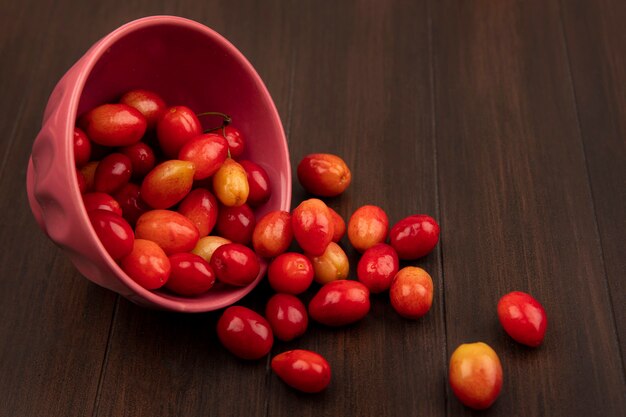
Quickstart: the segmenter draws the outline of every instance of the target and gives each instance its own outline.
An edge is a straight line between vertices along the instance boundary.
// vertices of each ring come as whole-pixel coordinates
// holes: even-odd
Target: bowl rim
[[[236,47],[216,31],[196,21],[182,17],[169,15],[155,15],[137,19],[124,24],[103,37],[92,46],[84,55],[84,61],[70,92],[68,104],[69,110],[64,127],[69,137],[75,126],[78,108],[85,85],[95,66],[109,48],[124,37],[139,30],[152,26],[167,25],[180,27],[198,32],[217,44],[235,58],[237,62],[245,67],[245,72],[251,75],[254,83],[262,92],[262,97],[268,103],[269,115],[278,128],[281,138],[280,149],[287,158],[287,163],[290,164],[287,141],[281,119],[269,91],[252,65]],[[233,292],[220,296],[220,301],[208,300],[203,302],[196,299],[191,304],[181,296],[155,293],[142,287],[126,274],[111,257],[97,236],[89,219],[84,205],[80,204],[80,221],[90,229],[90,238],[94,240],[99,251],[100,258],[104,261],[118,281],[133,294],[120,294],[133,301],[145,305],[144,300],[148,302],[150,306],[173,311],[195,313],[217,310],[234,304],[254,289],[264,276],[267,268],[267,262],[260,257],[261,268],[259,274],[252,283],[244,287],[233,287]],[[292,174],[290,169],[286,169],[286,194],[280,202],[279,210],[290,211]],[[73,161],[73,146],[66,146],[66,161]],[[76,200],[82,203],[82,196],[75,181],[74,191]],[[73,164],[67,163],[67,169],[73,168]],[[69,176],[74,172],[68,172]]]

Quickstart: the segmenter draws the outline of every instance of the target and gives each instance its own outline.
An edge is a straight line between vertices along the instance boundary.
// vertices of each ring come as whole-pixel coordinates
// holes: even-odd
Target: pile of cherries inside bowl
[[[227,307],[217,323],[217,335],[223,346],[239,358],[253,360],[268,356],[275,338],[287,342],[305,334],[309,318],[327,326],[344,326],[365,318],[370,309],[370,294],[388,291],[392,308],[407,319],[419,319],[430,310],[433,299],[433,278],[423,269],[412,266],[399,269],[399,260],[414,260],[428,255],[438,243],[440,230],[436,221],[426,214],[412,214],[390,227],[388,216],[382,208],[371,204],[358,208],[347,222],[319,198],[303,200],[292,212],[273,210],[256,219],[254,210],[268,201],[272,191],[267,172],[253,161],[240,159],[247,142],[229,116],[216,112],[196,114],[185,105],[169,106],[153,91],[133,90],[122,95],[118,102],[98,106],[78,117],[74,135],[74,151],[78,182],[89,219],[104,248],[130,278],[146,289],[168,291],[179,296],[194,297],[212,290],[216,285],[247,286],[261,273],[261,257],[269,262],[267,278],[275,293],[267,302],[264,316],[242,306]],[[485,343],[460,345],[450,360],[450,384],[461,402],[475,408],[487,408],[498,396],[503,379],[498,355]],[[275,373],[292,387],[305,392],[319,392],[327,387],[332,376],[328,362],[316,352],[299,349],[277,354],[270,363]],[[311,154],[303,158],[296,169],[299,181],[310,194],[323,198],[341,195],[351,183],[351,172],[343,159],[333,154]],[[545,332],[545,312],[538,302],[525,293],[512,293],[502,298],[497,312],[506,331],[516,340],[537,347]],[[356,268],[357,280],[349,279],[349,258],[338,243],[347,232],[349,242],[362,255]],[[298,297],[316,281],[321,286],[306,307]],[[216,121],[214,128],[203,129],[200,117]],[[290,252],[294,238],[302,252]]]

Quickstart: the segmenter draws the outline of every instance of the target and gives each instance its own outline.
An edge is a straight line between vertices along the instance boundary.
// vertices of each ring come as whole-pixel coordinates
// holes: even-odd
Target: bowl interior
[[[290,167],[282,125],[270,96],[262,82],[248,61],[229,43],[216,33],[198,23],[178,18],[164,17],[159,19],[150,18],[128,24],[104,39],[81,92],[77,110],[77,116],[100,104],[114,102],[126,91],[137,88],[151,89],[161,95],[168,105],[186,105],[196,112],[217,111],[231,115],[234,125],[242,132],[246,141],[246,150],[242,158],[254,161],[267,170],[272,186],[272,198],[256,211],[257,218],[272,210],[289,210],[290,198]],[[168,309],[191,311],[207,311],[231,304],[250,291],[262,277],[264,270],[252,285],[242,288],[219,286],[198,297],[178,297],[163,291],[150,292],[140,287],[127,277],[107,255],[111,267],[130,289],[139,296]],[[203,122],[204,127],[219,125],[219,120],[211,119]]]

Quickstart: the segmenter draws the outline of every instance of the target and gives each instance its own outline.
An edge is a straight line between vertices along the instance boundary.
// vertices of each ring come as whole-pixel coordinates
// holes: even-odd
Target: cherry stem
[[[232,118],[228,115],[224,113],[218,112],[202,112],[204,113],[200,113],[196,114],[197,117],[210,116],[218,116],[222,118],[223,120],[221,125],[220,126],[208,129],[205,130],[204,133],[208,133],[215,130],[222,128],[222,129],[226,126],[230,124],[232,122]]]

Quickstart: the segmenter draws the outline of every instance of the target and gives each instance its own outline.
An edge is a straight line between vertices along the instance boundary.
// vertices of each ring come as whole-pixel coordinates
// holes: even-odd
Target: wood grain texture
[[[624,415],[626,409],[625,389],[613,323],[585,163],[584,151],[581,145],[558,6],[544,2],[473,2],[460,7],[454,1],[436,3],[433,15],[436,93],[436,116],[443,237],[447,327],[450,350],[464,342],[481,340],[491,344],[501,357],[505,373],[503,394],[491,411],[504,415]],[[550,325],[544,346],[535,350],[523,349],[504,334],[497,323],[495,307],[500,296],[512,290],[529,291],[547,307]],[[453,400],[448,405],[450,415],[471,414]]]
[[[495,348],[504,364],[503,393],[486,416],[626,416],[624,365],[626,330],[625,244],[626,178],[626,33],[623,28],[626,6],[615,0],[570,2],[560,1],[343,1],[339,2],[238,0],[156,2],[147,0],[95,2],[27,0],[1,5],[0,20],[0,130],[6,135],[0,142],[0,235],[2,274],[0,288],[0,417],[60,416],[449,416],[478,414],[461,406],[447,386],[448,357],[460,343],[482,340]],[[435,299],[430,314],[416,322],[401,319],[390,307],[387,294],[372,297],[372,312],[360,323],[336,330],[313,324],[303,339],[274,345],[271,355],[296,347],[318,351],[330,361],[334,377],[328,391],[313,396],[296,393],[271,373],[268,360],[249,362],[237,360],[220,346],[213,330],[220,313],[187,315],[145,310],[81,278],[64,254],[39,231],[28,209],[24,185],[27,159],[48,97],[58,79],[96,40],[129,20],[152,14],[176,14],[196,20],[222,33],[246,55],[269,87],[288,136],[292,167],[308,152],[331,152],[343,156],[352,170],[354,182],[344,195],[327,201],[346,219],[362,204],[378,204],[386,210],[392,223],[413,212],[432,214],[442,225],[441,243],[429,257],[408,264],[424,267],[435,281]],[[513,290],[529,291],[545,305],[550,320],[544,345],[538,349],[525,349],[508,338],[497,322],[495,307],[500,295]],[[240,303],[261,312],[272,290],[264,282]],[[359,256],[344,237],[354,279]],[[308,196],[294,177],[293,206]],[[316,287],[302,296],[308,302]]]
[[[353,181],[347,193],[328,202],[347,221],[354,210],[365,204],[379,205],[386,210],[392,223],[414,212],[437,215],[436,173],[431,122],[431,85],[428,14],[427,4],[403,1],[384,2],[368,1],[355,3],[339,2],[330,7],[313,2],[301,3],[296,15],[302,30],[298,32],[293,88],[293,103],[289,128],[291,161],[294,168],[307,153],[328,152],[344,156],[352,171]],[[333,367],[333,380],[327,392],[311,397],[293,392],[273,375],[271,379],[268,415],[332,416],[341,415],[352,416],[445,415],[445,346],[439,253],[435,252],[418,263],[431,273],[437,287],[433,309],[423,321],[413,322],[402,319],[391,309],[387,293],[372,297],[372,312],[365,320],[344,329],[330,329],[315,325],[301,340],[275,345],[273,353],[299,347],[320,352]],[[345,237],[342,242],[351,262],[350,277],[355,278],[358,256]],[[295,180],[293,207],[308,196]]]
[[[624,82],[626,75],[626,35],[623,24],[626,14],[626,4],[618,1],[582,2],[577,8],[568,2],[562,2],[562,12],[582,138],[591,185],[604,262],[620,343],[622,358],[626,355],[626,283],[626,246],[623,241],[626,234],[626,148],[626,86]],[[623,360],[621,367],[626,372]]]

